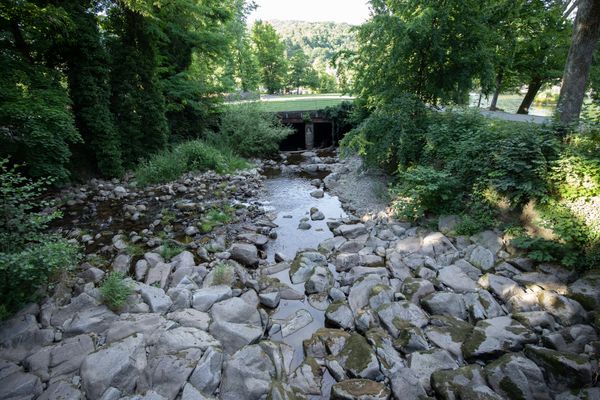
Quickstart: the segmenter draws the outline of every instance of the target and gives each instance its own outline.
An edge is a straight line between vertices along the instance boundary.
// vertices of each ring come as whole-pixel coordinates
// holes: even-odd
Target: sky
[[[254,0],[259,7],[250,15],[248,19],[250,23],[256,20],[271,20],[275,19],[280,20],[321,21],[346,22],[352,24],[359,24],[363,22],[368,18],[369,12],[367,4],[367,0]]]

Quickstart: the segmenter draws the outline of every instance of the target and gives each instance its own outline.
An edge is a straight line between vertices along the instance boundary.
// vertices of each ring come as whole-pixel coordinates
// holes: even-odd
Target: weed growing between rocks
[[[102,300],[108,307],[114,311],[118,311],[123,308],[128,298],[133,292],[131,285],[125,281],[125,274],[118,272],[110,272],[100,286],[100,291],[102,295]]]

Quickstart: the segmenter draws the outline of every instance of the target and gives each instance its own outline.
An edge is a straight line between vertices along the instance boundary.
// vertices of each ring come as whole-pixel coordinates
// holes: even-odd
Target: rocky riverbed
[[[451,237],[453,217],[441,218],[436,231],[393,220],[382,208],[380,201],[368,202],[377,186],[369,186],[369,194],[361,193],[357,162],[340,162],[334,152],[283,154],[279,161],[257,161],[255,169],[232,175],[190,174],[171,184],[139,189],[125,182],[94,181],[62,192],[64,218],[52,228],[81,243],[87,255],[81,265],[52,289],[53,296],[31,305],[0,325],[0,399],[302,399],[554,399],[563,400],[600,398],[597,379],[600,350],[597,310],[600,305],[600,273],[580,275],[556,265],[536,264],[521,255],[496,233],[488,231],[469,237]],[[125,272],[133,291],[122,311],[106,307],[98,287],[109,270]]]

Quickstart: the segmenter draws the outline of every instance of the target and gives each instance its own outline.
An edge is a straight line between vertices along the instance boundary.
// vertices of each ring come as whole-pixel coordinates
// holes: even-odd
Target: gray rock
[[[320,328],[308,339],[303,341],[303,346],[304,352],[307,357],[313,357],[319,359],[324,359],[329,355],[336,356],[340,354],[351,334],[340,329]]]
[[[485,319],[493,318],[505,315],[506,314],[500,305],[488,291],[484,290],[480,290],[474,293],[466,293],[463,297],[471,319],[475,321]]]
[[[350,308],[346,302],[334,302],[329,305],[326,311],[325,316],[327,322],[333,326],[343,329],[351,330],[354,329],[354,317],[352,312]]]
[[[364,379],[350,379],[333,384],[331,391],[331,400],[386,400],[390,398],[390,390],[382,383]]]
[[[533,343],[537,341],[536,335],[515,320],[509,317],[497,317],[491,319],[483,320],[478,322],[468,339],[464,342],[462,348],[464,356],[468,359],[475,358],[487,358],[496,356],[511,351],[520,351],[526,343]]]
[[[431,282],[425,279],[415,278],[408,278],[405,279],[401,289],[402,294],[410,301],[419,305],[420,299],[436,291]]]
[[[359,254],[355,253],[341,253],[336,256],[334,263],[338,272],[347,271],[356,266],[360,264],[361,259]]]
[[[202,393],[196,389],[190,383],[186,383],[184,386],[181,397],[181,400],[213,400],[214,398],[210,396],[207,396]]]
[[[398,335],[393,344],[395,348],[405,354],[409,354],[416,351],[430,350],[430,346],[426,338],[421,329],[412,325],[408,321],[402,320],[394,320],[394,328],[397,329]]]
[[[323,375],[321,368],[314,358],[308,356],[292,373],[288,378],[289,385],[297,392],[299,392],[305,395],[320,395]]]
[[[557,277],[552,275],[539,272],[528,272],[524,273],[518,273],[511,278],[521,285],[527,287],[534,287],[538,286],[546,290],[556,291],[560,294],[565,294],[568,292],[566,283],[562,281]]]
[[[334,281],[333,276],[331,272],[328,267],[316,266],[313,271],[309,278],[305,283],[305,290],[307,294],[320,293],[327,293],[333,285]]]
[[[503,245],[503,241],[502,238],[492,231],[484,231],[476,234],[470,237],[471,241],[491,251],[494,255],[498,253],[501,249]]]
[[[488,249],[484,247],[480,246],[476,246],[472,251],[469,257],[468,261],[473,265],[479,268],[484,272],[488,271],[494,267],[495,261],[495,257],[493,253]]]
[[[392,376],[400,369],[405,367],[404,361],[399,353],[396,349],[396,344],[391,336],[386,331],[379,327],[374,327],[365,332],[365,336],[368,342],[372,347],[379,361],[380,370],[386,378],[390,378]]]
[[[320,211],[315,209],[316,210],[313,210],[311,209],[310,217],[312,221],[318,221],[323,220],[325,219],[325,215]]]
[[[378,358],[363,336],[357,333],[351,333],[337,359],[349,376],[375,380],[382,380],[383,376],[379,368]]]
[[[172,304],[171,297],[167,296],[163,289],[139,283],[138,282],[138,287],[141,295],[144,301],[150,308],[151,312],[158,313],[166,313],[170,308]]]
[[[86,335],[82,335],[66,339],[59,344],[54,346],[46,347],[28,357],[24,363],[29,371],[37,375],[45,381],[54,378],[71,374],[77,372],[86,356],[95,350],[94,342],[90,336]]]
[[[87,282],[99,283],[103,278],[105,274],[106,273],[102,270],[98,268],[94,267],[91,267],[81,273],[81,277]]]
[[[100,398],[109,387],[113,387],[118,389],[124,394],[132,394],[147,364],[146,354],[144,346],[144,335],[135,335],[115,343],[87,356],[83,362],[80,372],[82,382],[82,386],[88,398]]]
[[[40,379],[35,375],[18,370],[1,377],[0,378],[0,398],[9,400],[10,399],[19,399],[28,400],[33,399],[42,393],[43,389]]]
[[[16,361],[20,361],[41,347],[51,344],[54,339],[54,329],[40,329],[34,315],[28,314],[19,314],[0,324],[0,354],[3,359],[8,359]]]
[[[193,365],[200,357],[201,351],[197,349],[184,350],[177,355],[167,354],[168,355],[158,354],[151,358],[145,371],[148,386],[155,393],[165,399],[170,400],[174,400],[177,396],[185,384],[193,369]],[[149,396],[147,391],[145,396]],[[138,385],[138,390],[140,389],[140,385]]]
[[[310,193],[311,196],[317,198],[323,198],[324,196],[324,191],[320,189],[318,189],[311,192]]]
[[[149,268],[149,264],[148,263],[145,259],[141,259],[136,262],[135,269],[135,277],[137,281],[141,281],[144,280]]]
[[[391,387],[395,399],[413,399],[426,398],[427,394],[419,378],[415,372],[409,368],[403,368],[391,377]]]
[[[151,338],[153,345],[151,349],[153,354],[158,356],[165,355],[180,355],[189,350],[197,350],[204,351],[210,347],[220,346],[220,342],[208,333],[193,327],[178,327],[158,332]]]
[[[290,271],[289,271],[291,282],[295,284],[304,282],[308,280],[312,273],[314,268],[318,266],[323,267],[327,267],[327,260],[325,256],[320,253],[313,251],[298,252],[290,267]]]
[[[129,271],[130,266],[132,259],[132,257],[128,254],[120,254],[113,260],[112,265],[112,270],[116,272],[121,272],[119,273],[127,274]]]
[[[568,286],[568,295],[580,303],[584,307],[589,310],[592,310],[600,308],[600,274],[596,271],[592,271],[587,273],[582,277]]]
[[[165,289],[170,275],[173,268],[173,265],[169,263],[158,262],[148,270],[145,281],[146,285],[156,286],[157,284],[161,289]]]
[[[224,357],[222,351],[217,348],[209,347],[198,363],[189,379],[189,383],[193,385],[195,389],[206,395],[212,395],[218,387],[221,380],[221,371]]]
[[[173,311],[182,309],[186,309],[191,307],[192,299],[192,295],[191,291],[185,288],[181,287],[177,287],[171,288],[167,291],[167,294],[171,299],[173,303],[170,309]]]
[[[337,233],[347,239],[354,239],[358,237],[367,233],[365,225],[361,223],[350,225],[340,225],[336,230]]]
[[[432,350],[411,353],[408,357],[408,366],[416,375],[424,389],[429,391],[431,387],[430,380],[431,376],[435,371],[458,368],[458,364],[447,351],[439,349],[434,349]]]
[[[557,325],[555,320],[552,315],[545,311],[532,311],[528,312],[514,313],[512,316],[513,318],[525,326],[531,329],[539,331],[543,331],[543,329],[555,330]]]
[[[540,291],[537,295],[538,302],[542,308],[551,314],[563,325],[570,325],[582,323],[586,321],[586,313],[582,306],[576,301],[560,295],[554,292],[548,291]]]
[[[444,315],[449,315],[466,321],[468,315],[466,305],[462,295],[461,294],[445,292],[435,292],[421,299],[421,304],[425,310],[431,314]]]
[[[406,321],[412,325],[421,328],[429,323],[429,319],[425,312],[413,303],[406,301],[401,301],[399,302],[395,302],[382,306],[377,310],[377,314],[383,325],[393,337],[398,337],[399,333],[399,329],[397,327],[397,320],[402,320]]]
[[[146,338],[166,327],[166,320],[160,314],[121,314],[118,320],[113,323],[108,330],[106,337],[106,342],[109,343],[116,342],[134,334],[144,334]]]
[[[482,271],[478,268],[474,266],[467,261],[463,259],[458,259],[453,265],[461,269],[463,273],[464,273],[470,278],[475,281],[477,281],[482,274]]]
[[[552,398],[545,383],[542,372],[534,362],[519,353],[509,353],[492,362],[485,367],[485,373],[490,386],[498,393],[502,395],[506,398],[519,398],[527,400],[549,400]]]
[[[448,234],[453,232],[457,226],[460,221],[460,217],[456,215],[448,215],[446,216],[440,216],[438,220],[438,230],[444,234]]]
[[[223,400],[238,400],[242,399],[253,400],[264,399],[270,391],[272,379],[277,378],[277,369],[268,353],[263,348],[261,345],[256,344],[247,346],[234,353],[230,359],[225,362],[220,390],[220,398]]]
[[[259,294],[260,303],[265,306],[269,308],[276,308],[279,304],[281,297],[279,290],[274,292],[264,293]]]
[[[434,372],[431,377],[431,384],[435,392],[440,398],[453,400],[462,399],[501,400],[503,398],[494,393],[487,385],[480,366],[476,365],[469,365],[453,370],[442,370]]]
[[[592,381],[592,367],[587,357],[570,353],[566,353],[531,345],[525,347],[525,355],[539,366],[543,371],[549,385],[556,390],[577,389],[589,385]]]
[[[473,326],[466,322],[453,317],[441,316],[432,316],[431,323],[425,330],[425,334],[430,341],[435,345],[445,350],[454,355],[457,360],[463,360],[462,346],[464,342],[470,335],[473,329]]]
[[[260,315],[256,308],[251,306],[243,300],[239,298],[232,298],[220,302],[213,305],[211,309],[211,316],[213,321],[209,329],[210,333],[221,341],[224,349],[228,354],[232,354],[244,346],[258,341],[264,332]]]
[[[507,302],[512,296],[521,295],[525,293],[519,286],[516,282],[511,279],[504,277],[488,273],[482,276],[479,280],[479,285],[495,294],[499,298]]]
[[[591,388],[587,388],[570,390],[556,395],[555,400],[583,400],[596,399],[600,398],[600,387],[593,387]]]
[[[232,297],[232,289],[228,286],[222,285],[216,286],[206,287],[195,291],[192,296],[192,307],[197,310],[205,312],[209,310],[214,304],[218,302]]]
[[[441,283],[459,293],[473,292],[478,289],[476,282],[471,279],[461,268],[455,265],[451,265],[443,268],[439,270],[437,278]]]
[[[592,326],[579,324],[567,327],[555,332],[545,334],[542,339],[546,347],[549,347],[559,351],[581,354],[585,352],[585,347],[587,344],[599,340],[595,330]]]
[[[238,236],[238,239],[241,240],[245,241],[256,246],[260,248],[262,248],[268,243],[269,239],[267,236],[261,234],[253,233],[246,233]]]
[[[229,250],[231,254],[231,258],[236,261],[247,267],[256,268],[259,261],[257,249],[255,245],[244,243],[233,243]]]
[[[41,400],[78,400],[83,398],[83,394],[76,388],[72,385],[66,382],[62,381],[58,381],[49,385],[47,389],[36,399]]]
[[[195,328],[206,331],[208,330],[211,320],[209,314],[193,309],[186,309],[184,310],[180,310],[167,314],[166,317],[168,319],[176,322],[180,325],[184,327],[190,327]]]

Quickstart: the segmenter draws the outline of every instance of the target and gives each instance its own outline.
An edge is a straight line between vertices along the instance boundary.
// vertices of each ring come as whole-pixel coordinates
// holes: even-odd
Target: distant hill
[[[293,55],[299,49],[303,50],[314,64],[321,64],[328,65],[335,53],[341,50],[351,50],[355,49],[356,43],[356,38],[355,34],[352,30],[352,25],[345,23],[322,22],[289,21],[271,20],[269,22],[284,40],[289,56]]]

